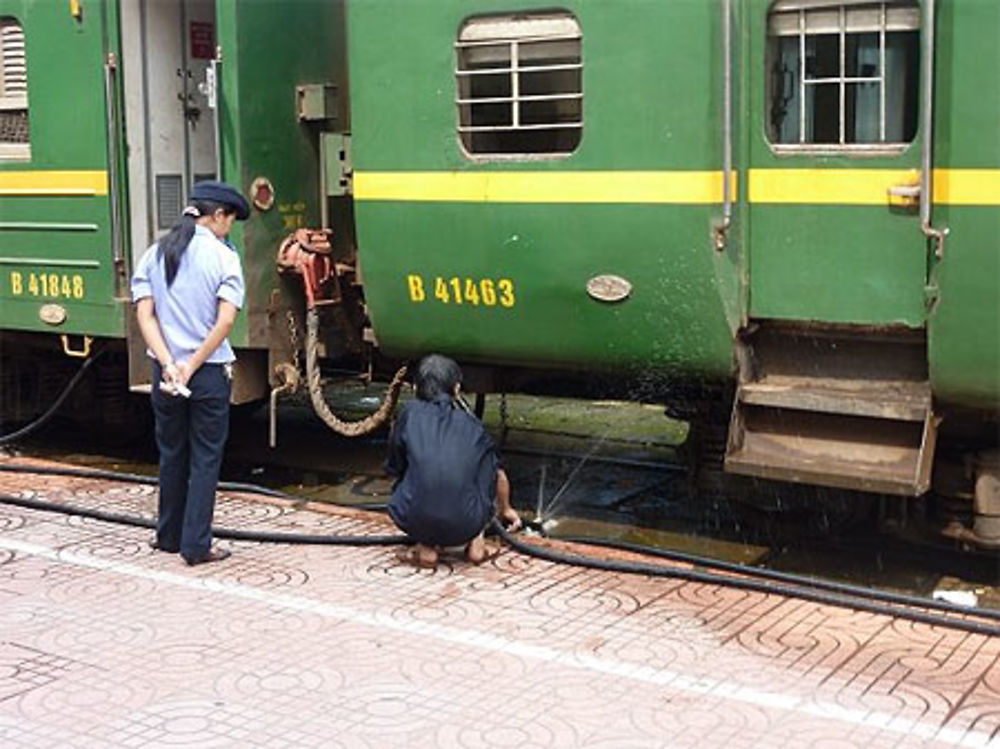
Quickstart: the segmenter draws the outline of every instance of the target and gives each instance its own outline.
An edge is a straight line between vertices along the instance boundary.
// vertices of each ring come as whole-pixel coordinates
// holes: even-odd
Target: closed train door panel
[[[747,177],[750,220],[750,305],[751,317],[834,323],[923,327],[926,317],[924,290],[927,274],[927,243],[920,229],[918,208],[922,135],[919,130],[921,33],[921,9],[916,2],[858,2],[850,0],[750,0],[748,19],[750,53],[749,170]]]

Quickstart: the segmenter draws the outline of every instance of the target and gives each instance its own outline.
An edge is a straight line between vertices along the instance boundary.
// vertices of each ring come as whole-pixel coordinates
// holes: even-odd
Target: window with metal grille
[[[8,17],[0,17],[0,159],[21,159],[30,157],[29,142],[27,80],[25,46],[25,38],[22,26],[15,19]]]
[[[577,148],[581,140],[583,121],[581,30],[577,20],[569,13],[548,12],[472,18],[462,25],[456,44],[458,129],[459,141],[470,156],[515,156],[546,154],[567,155]]]
[[[920,33],[920,8],[915,0],[776,0],[771,7],[768,20],[768,132],[775,150],[814,150],[881,151],[903,147],[913,140],[917,131]]]

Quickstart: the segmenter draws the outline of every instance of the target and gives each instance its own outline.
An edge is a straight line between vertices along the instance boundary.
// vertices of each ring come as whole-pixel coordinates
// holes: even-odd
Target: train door
[[[926,319],[927,242],[921,232],[918,205],[921,160],[920,103],[921,8],[916,0],[750,0],[750,131],[748,187],[750,231],[750,316],[765,319],[922,328]]]
[[[745,349],[727,446],[726,467],[730,471],[771,478],[916,496],[929,489],[937,425],[928,377],[926,336],[929,247],[922,218],[930,196],[921,196],[921,170],[930,153],[922,148],[930,110],[925,88],[930,81],[921,60],[933,32],[930,0],[749,0],[750,82],[748,199],[751,326],[741,342]]]
[[[137,258],[146,247],[179,219],[191,187],[197,181],[217,178],[217,139],[213,60],[216,55],[215,0],[184,0],[180,2],[122,3],[123,51],[125,59],[127,129],[128,133],[133,255]]]

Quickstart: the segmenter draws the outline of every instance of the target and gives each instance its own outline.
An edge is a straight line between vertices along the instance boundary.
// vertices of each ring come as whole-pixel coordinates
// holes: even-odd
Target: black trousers
[[[203,364],[189,380],[190,398],[168,394],[160,391],[161,369],[158,362],[153,363],[152,405],[155,417],[155,433],[159,454],[159,513],[156,538],[161,549],[180,552],[186,559],[199,559],[209,552],[211,545],[211,530],[219,472],[229,428],[229,407],[231,383],[222,364]]]

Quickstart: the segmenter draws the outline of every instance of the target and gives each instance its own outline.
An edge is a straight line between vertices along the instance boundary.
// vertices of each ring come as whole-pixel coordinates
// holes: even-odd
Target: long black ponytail
[[[183,212],[181,218],[158,243],[158,257],[163,259],[167,286],[171,286],[176,276],[182,258],[194,234],[197,217],[213,215],[216,210],[221,209],[227,214],[234,213],[235,209],[231,206],[213,201],[191,200]]]

